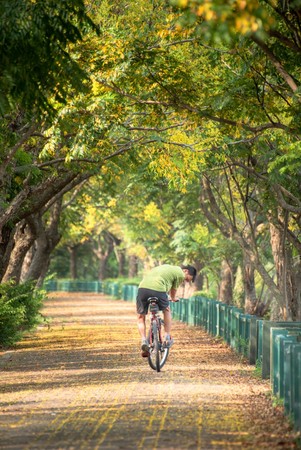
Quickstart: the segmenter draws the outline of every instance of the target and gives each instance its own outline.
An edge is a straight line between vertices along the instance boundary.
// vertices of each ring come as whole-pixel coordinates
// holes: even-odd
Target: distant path
[[[241,361],[239,356],[221,342],[210,337],[201,329],[174,322],[173,332],[175,343],[171,350],[169,360],[159,375],[149,367],[147,361],[140,356],[139,343],[134,304],[122,301],[110,300],[100,294],[56,293],[51,295],[45,306],[44,314],[53,318],[49,326],[44,326],[17,346],[16,351],[6,352],[0,356],[0,450],[60,450],[182,449],[294,449],[294,435],[280,409],[273,408],[268,393],[269,383],[256,378],[252,375],[254,368]]]

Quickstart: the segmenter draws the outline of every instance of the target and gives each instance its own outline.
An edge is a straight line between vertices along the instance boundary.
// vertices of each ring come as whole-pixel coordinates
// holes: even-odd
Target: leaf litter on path
[[[1,411],[0,420],[1,450],[58,449],[143,449],[185,450],[190,449],[297,449],[296,439],[300,436],[293,429],[280,406],[273,406],[269,382],[254,376],[254,367],[250,365],[219,339],[209,336],[203,329],[173,321],[173,334],[175,341],[166,364],[160,373],[153,371],[140,353],[140,339],[137,330],[135,304],[109,298],[101,294],[79,293],[54,293],[46,301],[43,314],[50,319],[49,323],[26,337],[0,363],[1,395],[0,399]]]

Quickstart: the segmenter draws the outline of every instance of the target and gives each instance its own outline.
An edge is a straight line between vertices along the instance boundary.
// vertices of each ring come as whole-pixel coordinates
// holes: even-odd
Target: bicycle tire
[[[164,347],[161,341],[160,336],[160,330],[156,321],[152,322],[152,327],[149,333],[149,340],[152,344],[149,352],[148,361],[151,368],[159,372],[166,362],[169,352],[169,348]]]

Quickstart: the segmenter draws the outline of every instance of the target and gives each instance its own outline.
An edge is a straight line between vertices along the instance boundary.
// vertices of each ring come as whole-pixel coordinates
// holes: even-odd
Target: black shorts
[[[159,308],[162,312],[163,311],[169,306],[169,302],[167,293],[144,288],[139,288],[138,291],[136,301],[137,314],[142,314],[146,315],[148,311],[148,303],[147,301],[149,297],[157,297],[159,301],[158,304],[159,304]]]

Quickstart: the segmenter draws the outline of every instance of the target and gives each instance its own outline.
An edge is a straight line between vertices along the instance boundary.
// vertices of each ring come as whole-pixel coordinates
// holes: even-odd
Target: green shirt
[[[149,271],[143,278],[138,288],[144,288],[154,290],[161,292],[169,292],[172,288],[176,290],[183,281],[184,281],[185,277],[183,272],[181,268],[177,266],[167,265],[169,264],[163,264],[165,265],[158,266]]]

